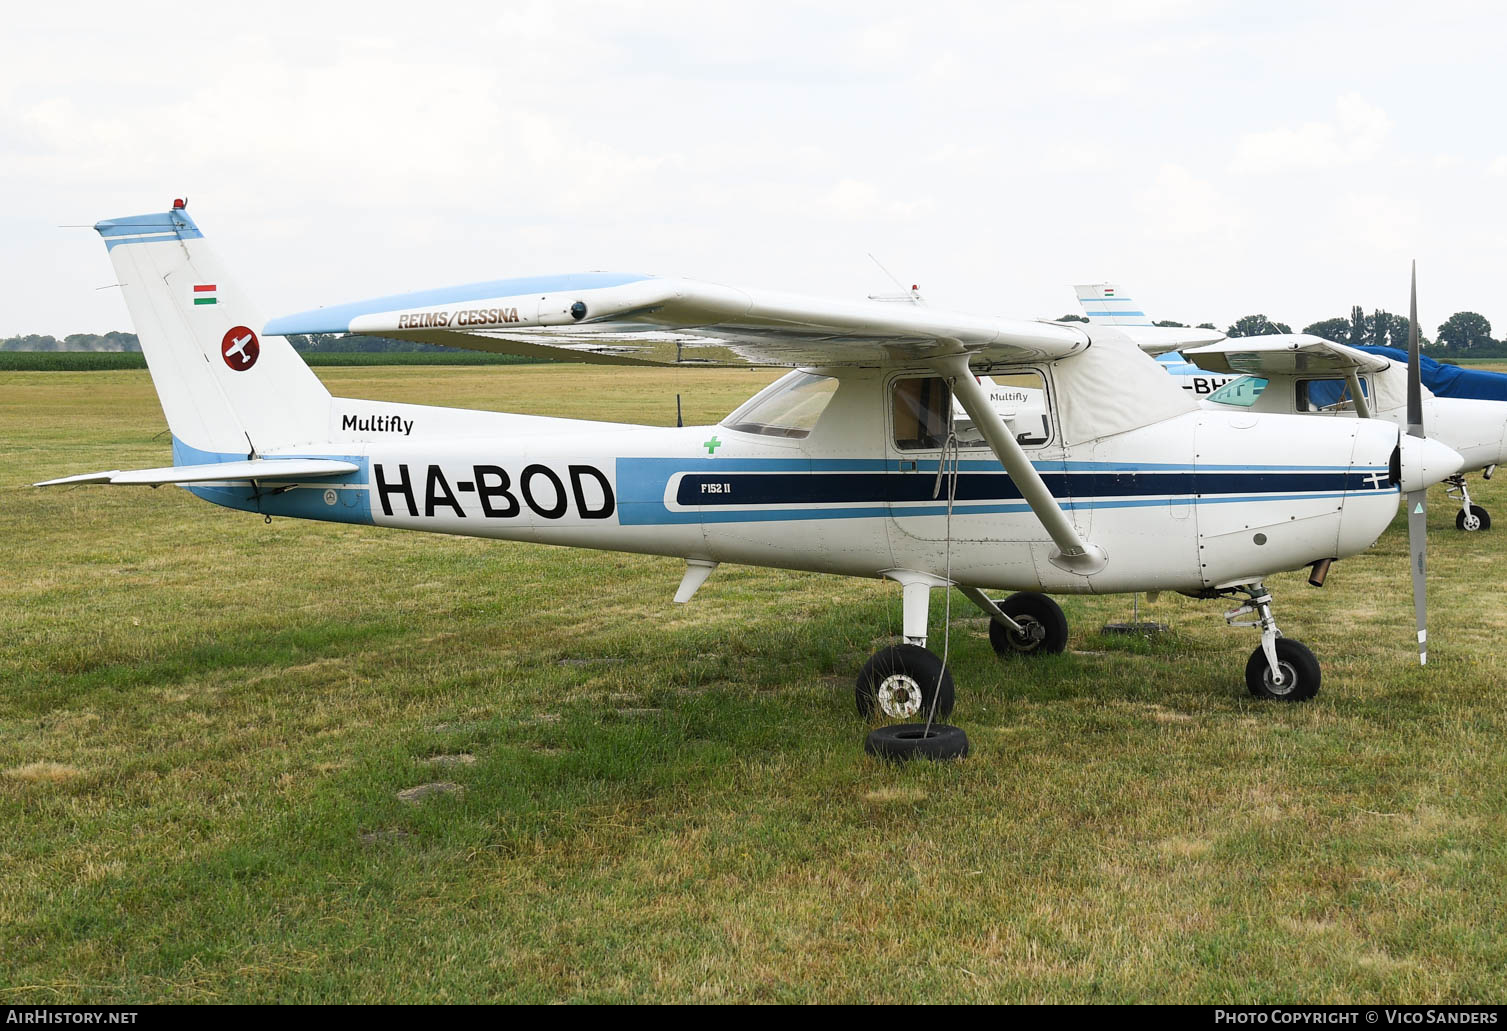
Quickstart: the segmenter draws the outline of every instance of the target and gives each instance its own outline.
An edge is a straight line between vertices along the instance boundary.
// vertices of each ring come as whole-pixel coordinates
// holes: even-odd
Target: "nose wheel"
[[[1245,673],[1248,690],[1255,697],[1274,700],[1297,701],[1310,699],[1318,692],[1321,676],[1318,661],[1310,650],[1298,641],[1282,638],[1275,641],[1276,667],[1282,678],[1278,680],[1264,648],[1259,646],[1249,658]]]
[[[1260,580],[1233,587],[1229,593],[1244,595],[1249,600],[1241,606],[1225,613],[1226,622],[1235,627],[1260,627],[1262,644],[1249,657],[1245,673],[1247,688],[1254,697],[1285,701],[1301,701],[1310,699],[1318,693],[1321,681],[1320,667],[1313,653],[1300,642],[1283,637],[1272,612],[1272,597]],[[1238,617],[1254,613],[1255,619],[1242,621]]]
[[[1461,505],[1456,517],[1456,529],[1465,532],[1477,532],[1489,530],[1491,526],[1490,514],[1482,507],[1473,503],[1469,494],[1467,482],[1463,474],[1455,474],[1446,480],[1448,494],[1452,497],[1460,499]]]
[[[1456,522],[1457,529],[1466,532],[1475,532],[1489,530],[1491,526],[1491,519],[1488,512],[1479,505],[1471,504],[1467,508],[1463,508],[1457,513]]]

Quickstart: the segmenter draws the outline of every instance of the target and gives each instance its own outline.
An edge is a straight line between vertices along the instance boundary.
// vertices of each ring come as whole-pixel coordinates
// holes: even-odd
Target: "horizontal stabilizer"
[[[122,471],[116,470],[77,475],[40,482],[33,486],[52,486],[70,484],[103,483],[119,485],[148,485],[247,482],[254,480],[283,481],[330,478],[359,472],[359,466],[351,462],[326,459],[255,459],[242,461]]]
[[[1136,326],[1117,326],[1118,331],[1128,337],[1144,352],[1154,356],[1195,347],[1218,343],[1226,339],[1226,335],[1220,331],[1183,327]]]

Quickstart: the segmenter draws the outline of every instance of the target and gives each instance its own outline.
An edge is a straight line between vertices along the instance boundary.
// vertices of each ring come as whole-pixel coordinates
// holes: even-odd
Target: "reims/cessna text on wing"
[[[686,602],[719,563],[732,562],[894,580],[903,586],[903,642],[874,654],[857,678],[858,709],[897,719],[944,716],[953,705],[953,680],[926,644],[930,593],[954,585],[991,617],[991,642],[1001,654],[1061,651],[1068,631],[1060,608],[1044,594],[1174,590],[1205,598],[1234,597],[1262,636],[1245,669],[1249,690],[1262,698],[1305,699],[1319,690],[1319,666],[1306,647],[1280,634],[1263,577],[1363,552],[1396,515],[1399,486],[1415,491],[1433,469],[1459,467],[1459,454],[1382,422],[1201,410],[1136,343],[1211,343],[1206,331],[1130,330],[970,315],[909,303],[827,300],[632,274],[593,273],[506,280],[332,307],[263,323],[180,204],[166,212],[99,222],[173,435],[172,467],[71,476],[48,483],[179,483],[204,500],[250,512],[679,557],[688,564],[675,600]],[[332,397],[282,336],[290,333],[353,331],[570,360],[633,365],[786,365],[793,369],[714,426],[673,428],[621,425]],[[985,592],[1018,591],[998,602]]]

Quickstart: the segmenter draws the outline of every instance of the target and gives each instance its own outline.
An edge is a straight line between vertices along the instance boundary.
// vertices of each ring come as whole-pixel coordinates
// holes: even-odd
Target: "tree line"
[[[1321,320],[1304,327],[1300,332],[1353,346],[1387,346],[1407,350],[1410,319],[1378,309],[1368,314],[1359,306],[1353,306],[1349,315]],[[1507,338],[1499,341],[1492,338],[1490,321],[1478,313],[1466,311],[1453,314],[1440,325],[1434,340],[1420,334],[1420,348],[1437,357],[1454,358],[1507,357]],[[1264,313],[1242,316],[1223,331],[1232,338],[1293,333],[1290,324],[1269,319]],[[1157,327],[1187,327],[1185,323],[1167,320],[1154,322]],[[1070,313],[1057,321],[1088,322],[1087,317]],[[1201,323],[1195,328],[1218,329],[1213,323]]]

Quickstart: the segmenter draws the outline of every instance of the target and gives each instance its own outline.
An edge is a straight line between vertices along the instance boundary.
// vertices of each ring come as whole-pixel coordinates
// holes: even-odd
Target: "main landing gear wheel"
[[[877,714],[892,719],[924,719],[933,714],[932,703],[936,698],[935,718],[946,718],[954,707],[954,686],[952,676],[937,656],[925,648],[908,643],[885,648],[874,654],[863,667],[857,679],[855,697],[858,712],[865,720]]]
[[[1491,519],[1487,511],[1480,506],[1471,504],[1468,513],[1463,509],[1456,513],[1456,526],[1458,530],[1468,532],[1485,531],[1491,528]]]
[[[963,758],[969,754],[969,744],[966,734],[961,728],[942,724],[925,725],[911,723],[881,727],[871,732],[865,742],[865,751],[870,755],[898,763],[916,759],[945,760]]]
[[[1012,595],[998,603],[1000,609],[1022,626],[1024,633],[1013,631],[994,620],[990,620],[989,633],[990,643],[999,656],[1020,655],[1059,654],[1064,650],[1068,639],[1068,624],[1062,609],[1048,596],[1032,592],[1020,592]]]
[[[1245,676],[1248,689],[1254,697],[1286,701],[1301,701],[1311,699],[1319,690],[1321,678],[1319,663],[1310,650],[1298,641],[1286,638],[1280,638],[1275,641],[1278,667],[1282,674],[1282,684],[1275,683],[1264,649],[1258,646],[1248,660]]]

